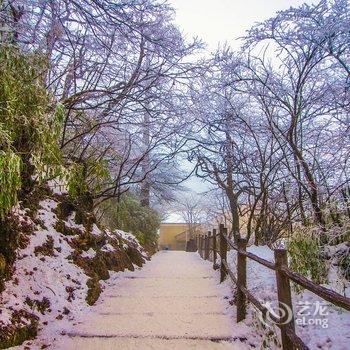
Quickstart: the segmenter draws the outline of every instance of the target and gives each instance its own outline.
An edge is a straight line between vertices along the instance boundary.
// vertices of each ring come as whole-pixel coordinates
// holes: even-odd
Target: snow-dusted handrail
[[[316,284],[303,276],[290,270],[289,268],[283,266],[282,272],[290,279],[297,284],[301,286],[319,296],[323,299],[328,301],[331,303],[348,311],[350,311],[350,299],[332,290]]]
[[[291,296],[290,280],[303,287],[331,303],[350,312],[350,299],[336,292],[315,283],[301,275],[290,270],[288,267],[287,250],[283,249],[277,249],[274,251],[275,263],[266,260],[246,250],[247,243],[245,239],[238,239],[237,244],[230,239],[227,234],[227,229],[222,225],[220,225],[219,232],[219,250],[217,250],[217,235],[214,229],[212,235],[210,231],[205,235],[201,235],[197,237],[197,243],[198,251],[202,258],[209,260],[212,252],[213,260],[213,268],[219,267],[216,262],[217,254],[219,254],[221,259],[220,270],[222,283],[227,274],[237,286],[237,296],[236,300],[237,312],[237,323],[246,318],[246,301],[252,303],[264,316],[268,312],[267,308],[258,301],[247,288],[246,277],[246,258],[249,258],[269,269],[274,270],[276,274],[278,301],[281,309],[289,309],[293,316],[293,308]],[[294,316],[287,323],[283,316],[276,317],[270,313],[269,316],[277,325],[281,330],[282,346],[284,350],[294,349],[296,348],[304,350],[309,349],[299,336],[295,333]],[[237,272],[236,276],[230,268],[227,261],[227,256],[228,246],[237,251]],[[289,313],[285,312],[285,316]]]

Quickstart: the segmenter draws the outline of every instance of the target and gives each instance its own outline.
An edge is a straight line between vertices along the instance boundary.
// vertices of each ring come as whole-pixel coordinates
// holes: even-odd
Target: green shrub
[[[48,65],[45,57],[37,53],[22,53],[18,47],[2,45],[0,49],[0,167],[0,218],[2,219],[16,203],[19,191],[23,194],[30,193],[33,186],[33,174],[42,180],[59,175],[62,171],[61,158],[61,153],[58,143],[58,138],[61,132],[61,128],[65,113],[63,106],[57,106],[51,105],[51,100],[44,83],[45,74]]]
[[[85,179],[84,170],[84,166],[81,164],[73,164],[70,168],[70,173],[68,181],[68,189],[69,193],[72,198],[76,198],[82,195],[89,190],[88,189]]]
[[[154,210],[146,206],[142,206],[139,200],[135,197],[129,194],[124,194],[119,202],[114,199],[109,201],[105,217],[106,224],[112,229],[120,229],[124,231],[133,233],[137,238],[142,246],[151,248],[152,246],[154,248],[158,238],[157,232],[161,221],[159,214]]]
[[[21,169],[22,165],[21,158],[9,149],[7,152],[0,150],[0,219],[4,219],[5,216],[17,202],[17,194],[21,186]]]
[[[71,165],[69,169],[68,184],[68,189],[69,193],[72,198],[78,198],[84,195],[86,192],[95,193],[102,190],[104,186],[104,183],[110,181],[110,173],[107,164],[106,160],[95,160],[91,159],[81,163],[75,163]]]
[[[309,278],[319,285],[327,282],[328,268],[327,264],[323,256],[323,249],[318,235],[314,235],[310,232],[300,231],[294,234],[294,235],[289,243],[288,249],[290,256],[290,265],[291,269]],[[303,288],[295,284],[296,291],[300,292]]]
[[[344,255],[343,254],[340,258],[339,265],[341,269],[341,271],[345,279],[349,281],[350,279],[350,255],[348,254]]]
[[[4,326],[0,325],[0,349],[5,349],[21,345],[25,341],[30,339],[34,339],[37,335],[39,322],[38,321],[38,317],[33,314],[31,314],[24,310],[20,310],[18,311],[13,311],[11,319],[11,324]]]

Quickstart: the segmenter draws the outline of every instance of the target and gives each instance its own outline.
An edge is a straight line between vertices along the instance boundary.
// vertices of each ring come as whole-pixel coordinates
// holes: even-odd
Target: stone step
[[[142,338],[85,338],[75,337],[69,339],[64,343],[64,347],[58,347],[57,350],[138,350],[189,350],[193,349],[200,350],[249,350],[248,346],[239,342],[232,343],[228,341],[213,341],[201,339],[164,339]]]

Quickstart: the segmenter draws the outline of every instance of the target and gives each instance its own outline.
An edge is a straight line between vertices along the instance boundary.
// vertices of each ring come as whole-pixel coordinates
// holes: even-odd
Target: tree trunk
[[[310,199],[313,210],[314,216],[316,223],[320,225],[323,231],[325,231],[325,226],[326,226],[323,213],[320,206],[319,201],[319,197],[318,188],[315,180],[311,170],[309,166],[303,156],[301,151],[294,140],[294,131],[296,123],[297,118],[293,116],[292,124],[288,132],[287,139],[289,144],[296,159],[296,163],[300,165],[305,177],[307,181],[309,192],[308,190],[308,195]]]
[[[290,205],[288,199],[287,193],[285,188],[285,184],[283,182],[283,193],[286,206],[287,211],[288,223],[289,231],[289,235],[292,236],[293,234],[293,225],[291,212]]]
[[[143,127],[143,137],[144,151],[145,153],[141,168],[145,180],[141,182],[141,205],[149,207],[150,205],[150,196],[151,188],[148,176],[150,168],[150,155],[148,151],[150,142],[150,116],[147,110],[144,114]]]

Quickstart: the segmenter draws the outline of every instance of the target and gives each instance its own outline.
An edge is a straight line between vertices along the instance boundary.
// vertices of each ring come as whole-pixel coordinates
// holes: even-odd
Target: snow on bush
[[[68,193],[67,186],[68,186],[66,182],[57,178],[49,181],[48,182],[48,186],[53,193],[59,195],[66,194]]]

